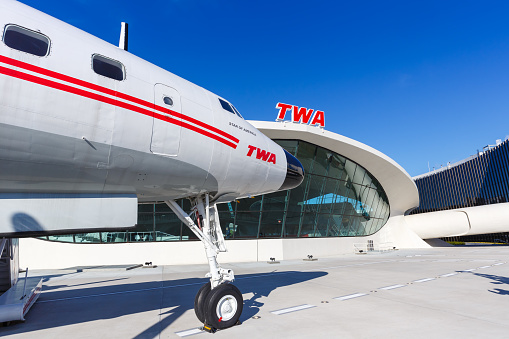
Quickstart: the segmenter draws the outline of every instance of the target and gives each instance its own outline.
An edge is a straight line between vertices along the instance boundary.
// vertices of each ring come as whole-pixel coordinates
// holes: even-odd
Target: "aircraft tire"
[[[218,329],[225,329],[237,324],[243,309],[243,298],[241,293],[237,287],[229,283],[225,283],[218,286],[209,293],[206,299],[204,307],[206,324]]]
[[[201,287],[195,297],[194,306],[195,313],[200,322],[205,323],[205,314],[204,307],[205,301],[207,297],[211,290],[211,286],[210,281],[209,281]]]

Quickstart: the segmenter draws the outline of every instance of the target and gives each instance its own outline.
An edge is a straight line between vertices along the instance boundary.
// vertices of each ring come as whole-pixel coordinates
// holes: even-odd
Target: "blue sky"
[[[428,171],[428,161],[431,168],[466,158],[485,146],[509,135],[509,2],[505,1],[314,1],[264,1],[178,0],[170,1],[22,0],[27,4],[111,43],[117,45],[121,21],[129,22],[129,48],[130,52],[226,98],[236,106],[247,120],[274,120],[277,114],[276,103],[282,102],[325,111],[325,129],[362,142],[390,156],[414,176]]]

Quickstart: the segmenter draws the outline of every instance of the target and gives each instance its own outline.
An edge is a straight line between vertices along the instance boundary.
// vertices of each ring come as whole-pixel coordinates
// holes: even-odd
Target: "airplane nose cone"
[[[282,185],[278,190],[286,190],[294,188],[300,185],[304,179],[304,169],[300,161],[284,149],[287,161],[287,170],[286,177]]]

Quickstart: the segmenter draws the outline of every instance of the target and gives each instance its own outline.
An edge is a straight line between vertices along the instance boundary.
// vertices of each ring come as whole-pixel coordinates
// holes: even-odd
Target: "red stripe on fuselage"
[[[238,144],[239,139],[217,128],[185,115],[132,96],[119,92],[91,83],[69,76],[34,65],[0,55],[0,62],[41,74],[94,90],[100,92],[139,104],[152,109],[168,114],[170,114],[183,120],[185,120],[214,132]],[[192,131],[201,130],[193,126]],[[188,126],[192,125],[184,124]],[[162,116],[157,114],[155,115]]]
[[[94,100],[102,102],[133,111],[152,117],[186,128],[216,140],[233,148],[236,149],[237,145],[228,140],[226,140],[219,136],[182,121],[177,120],[171,117],[165,116],[140,107],[94,93],[89,92],[84,90],[32,75],[15,70],[0,66],[0,73],[13,77],[41,85],[85,97]]]

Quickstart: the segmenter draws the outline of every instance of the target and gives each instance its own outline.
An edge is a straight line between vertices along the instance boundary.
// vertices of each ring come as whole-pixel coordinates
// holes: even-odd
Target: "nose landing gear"
[[[240,323],[239,320],[243,307],[243,300],[242,295],[238,288],[231,284],[234,279],[234,274],[232,270],[221,268],[216,259],[219,252],[225,252],[227,251],[224,241],[224,237],[220,226],[217,208],[214,203],[210,207],[208,194],[206,194],[204,203],[202,196],[192,199],[193,207],[193,211],[189,215],[185,213],[175,201],[166,201],[166,203],[180,219],[185,224],[192,230],[204,245],[209,265],[209,272],[206,276],[210,278],[211,281],[202,286],[196,295],[194,303],[195,313],[197,317],[204,325],[204,329],[210,332],[215,332],[216,329],[225,329]],[[202,228],[198,227],[189,216],[197,214],[198,220],[202,219]]]

